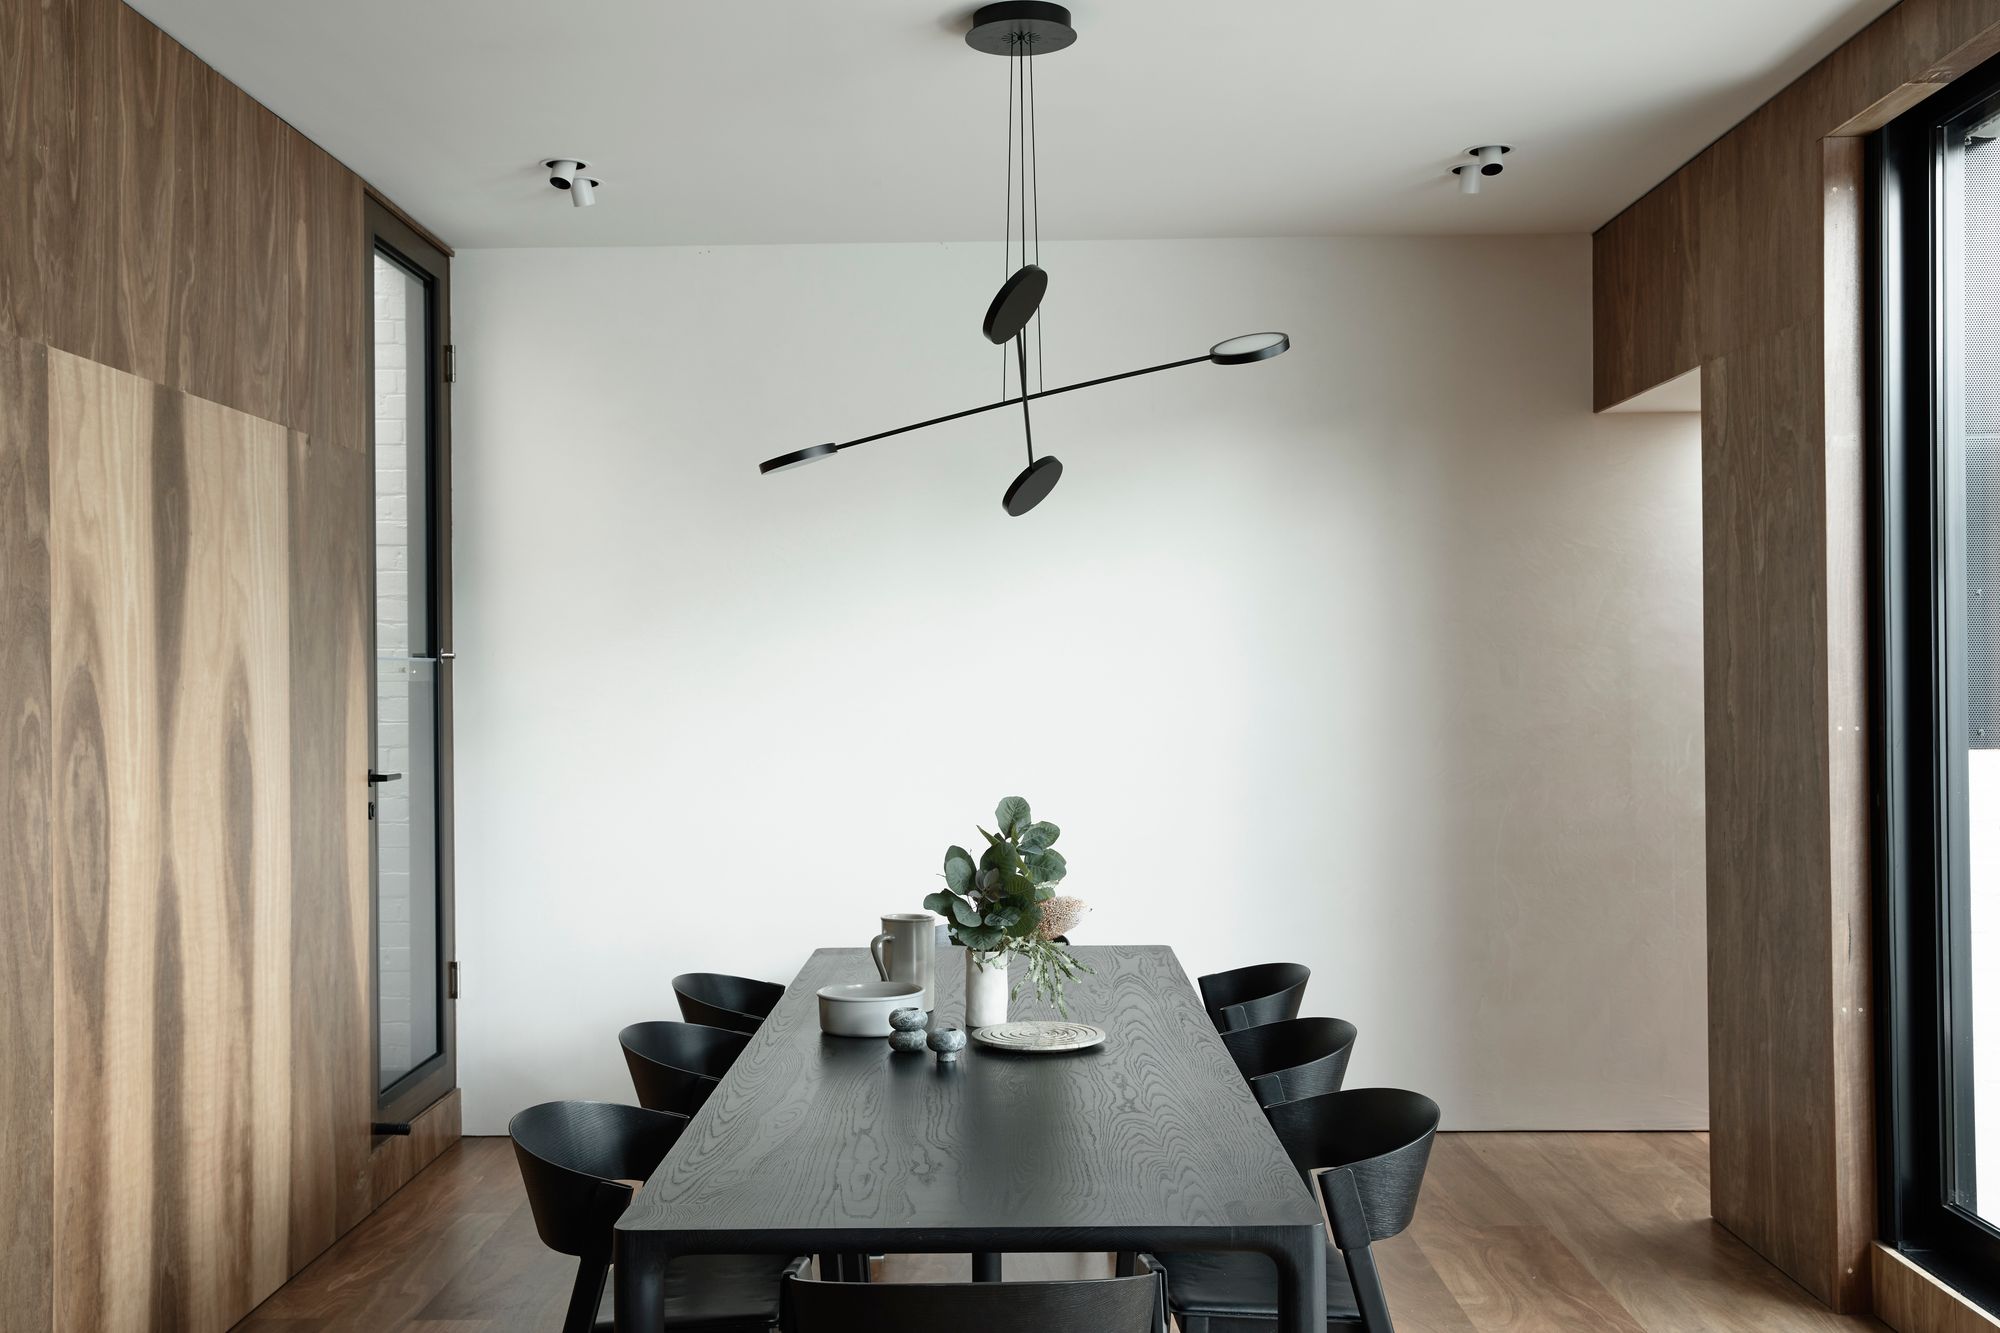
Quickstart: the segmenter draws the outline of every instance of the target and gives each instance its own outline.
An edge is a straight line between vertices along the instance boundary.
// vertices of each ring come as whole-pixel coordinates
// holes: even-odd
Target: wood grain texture
[[[0,991],[0,1163],[0,1231],[9,1239],[0,1249],[0,1307],[26,1328],[48,1328],[52,1319],[54,1199],[54,1029],[51,952],[51,744],[49,476],[46,350],[0,334]]]
[[[323,445],[364,451],[367,437],[361,379],[367,354],[361,180],[118,0],[0,0],[0,333],[41,342],[305,433]]]
[[[1871,1253],[1878,1316],[1897,1333],[1993,1333],[2000,1328],[2000,1320],[1981,1309],[1899,1253],[1877,1243]]]
[[[363,520],[372,496],[370,472],[362,455],[318,448],[295,434],[289,448],[292,705],[290,771],[292,861],[292,1162],[291,1265],[302,1265],[368,1212],[374,1075],[368,987],[370,934],[365,774],[368,766],[367,643],[369,528]]]
[[[384,1139],[370,1161],[370,1212],[381,1206],[426,1166],[459,1139],[462,1133],[461,1094],[455,1088],[411,1121],[411,1135]]]
[[[1862,212],[1867,191],[1865,145],[1857,138],[1823,140],[1822,194],[1825,271],[1823,286],[1825,557],[1827,596],[1826,720],[1830,868],[1828,1044],[1832,1062],[1832,1152],[1836,1187],[1833,1218],[1834,1282],[1858,1301],[1873,1277],[1865,1256],[1877,1233],[1873,939],[1874,887],[1870,818],[1873,781],[1867,724],[1870,710],[1867,479],[1862,274],[1865,261]]]
[[[1881,1328],[1872,1319],[1835,1316],[1708,1217],[1705,1135],[1615,1134],[1440,1134],[1412,1230],[1375,1248],[1398,1333],[1491,1333],[1614,1329],[1647,1333],[1860,1333]],[[536,1235],[508,1141],[475,1137],[447,1151],[405,1190],[258,1309],[242,1327],[260,1333],[414,1333],[449,1329],[496,1333],[539,1333],[559,1325],[575,1263],[544,1248]],[[950,1281],[968,1277],[964,1256],[892,1254],[874,1270],[878,1281]],[[1105,1255],[1009,1255],[1006,1276],[1020,1280],[1076,1278],[1106,1271]]]
[[[2000,14],[1989,0],[1903,0],[1600,229],[1595,236],[1595,404],[1600,411],[1696,367],[1744,342],[1767,336],[1803,320],[1818,319],[1821,272],[1820,140],[1833,135],[1861,135],[2000,50]]]
[[[54,1125],[52,1153],[27,1158],[7,1205],[51,1242],[13,1251],[6,1277],[27,1308],[53,1265],[53,1315],[26,1328],[225,1328],[401,1185],[459,1132],[456,1095],[419,1119],[417,1135],[374,1143],[365,800],[369,468],[361,452],[313,446],[297,432],[64,353],[4,340],[9,392],[0,491],[10,505],[4,606],[39,635],[0,655],[21,763],[9,789],[9,861],[32,870],[54,850],[39,984],[53,1006],[14,1008],[6,1039],[32,1076],[40,1031],[48,1077],[8,1089],[38,1111],[25,1125]],[[28,927],[8,941],[4,974],[32,992],[38,936]],[[47,441],[45,522],[34,522],[36,440]],[[12,811],[34,815],[36,772],[50,794],[38,824],[17,825]],[[37,734],[35,643],[48,655],[39,669],[45,737]],[[39,595],[34,551],[47,532]],[[35,905],[27,889],[9,907]]]
[[[1059,1058],[967,1050],[955,1070],[924,1056],[895,1056],[884,1041],[827,1037],[819,1029],[815,993],[822,985],[874,975],[866,949],[821,949],[813,956],[629,1209],[620,1228],[701,1238],[694,1249],[763,1250],[772,1234],[802,1231],[864,1233],[885,1247],[966,1249],[918,1240],[954,1230],[989,1228],[1079,1237],[1113,1227],[1191,1233],[1316,1224],[1319,1212],[1226,1053],[1172,951],[1158,945],[1078,948],[1091,972],[1070,985],[1070,1015],[1114,1034],[1103,1047]],[[947,949],[937,967],[937,1011],[953,1022],[963,1013],[963,952]],[[1051,1016],[1023,996],[1015,1005],[1021,1016]]]
[[[60,1327],[218,1327],[249,1307],[288,1275],[290,860],[285,773],[289,734],[284,430],[65,353],[49,353],[53,557],[51,610],[58,717],[56,826],[67,849],[56,871],[55,964],[59,1192],[56,1221]]]
[[[2000,50],[2000,5],[1972,0],[1903,0],[1598,232],[1595,242],[1594,400],[1602,409],[1698,366],[1703,370],[1703,508],[1711,1106],[1718,1218],[1840,1310],[1867,1308],[1874,1209],[1866,714],[1865,527],[1862,446],[1861,151],[1856,139]]]
[[[0,726],[8,762],[0,852],[8,883],[0,955],[0,1141],[7,1148],[0,1286],[8,1329],[223,1328],[353,1225],[456,1132],[456,1105],[438,1108],[413,1139],[374,1142],[367,833],[367,625],[372,533],[365,377],[371,346],[362,181],[117,0],[0,0],[0,631]]]

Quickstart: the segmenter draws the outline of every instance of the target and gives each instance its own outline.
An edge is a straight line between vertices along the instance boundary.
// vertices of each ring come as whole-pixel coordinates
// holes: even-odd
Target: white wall
[[[1225,335],[1289,329],[1296,350],[1266,365],[1185,370],[1050,401],[1036,413],[1037,440],[1068,472],[1039,511],[1010,520],[998,500],[1023,459],[1017,416],[988,415],[763,478],[759,458],[952,410],[998,394],[1000,353],[978,338],[978,320],[1003,271],[996,246],[889,246],[466,252],[457,258],[456,540],[459,1063],[468,1133],[495,1133],[518,1107],[555,1096],[630,1097],[614,1034],[626,1021],[674,1015],[671,975],[704,968],[787,980],[815,945],[866,943],[879,913],[918,905],[949,842],[970,843],[1000,796],[1019,793],[1063,827],[1069,890],[1094,905],[1079,942],[1170,942],[1191,973],[1286,957],[1314,967],[1308,1010],[1351,1018],[1362,1031],[1350,1079],[1429,1090],[1456,1128],[1696,1126],[1706,1121],[1697,427],[1691,418],[1589,415],[1589,241],[1567,237],[1050,244],[1046,362],[1051,385],[1197,353]]]

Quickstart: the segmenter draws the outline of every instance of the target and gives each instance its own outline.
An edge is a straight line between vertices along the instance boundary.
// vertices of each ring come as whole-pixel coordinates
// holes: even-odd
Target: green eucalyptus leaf
[[[952,895],[949,905],[951,914],[962,926],[978,926],[981,919],[979,909],[965,898]]]
[[[1034,898],[1036,902],[1046,901],[1056,895],[1056,885],[1051,882],[1037,885],[1034,894]]]
[[[1001,886],[1002,874],[998,867],[987,866],[979,870],[975,881],[979,892],[983,895],[997,894]]]
[[[974,875],[974,863],[969,853],[954,845],[947,851],[944,863],[944,875],[947,883],[953,892],[962,894],[972,891]]]
[[[949,917],[953,914],[950,905],[957,895],[940,890],[929,895],[924,899],[923,906],[928,911]]]
[[[989,869],[1004,870],[1016,859],[1012,849],[1003,841],[996,840],[983,851],[979,861],[979,868],[983,871]]]
[[[1023,911],[1021,907],[1011,902],[1004,902],[984,915],[984,926],[1011,933],[1022,917]]]
[[[1022,831],[1017,841],[1019,849],[1023,854],[1045,851],[1056,842],[1060,831],[1057,825],[1043,821],[1037,821]]]
[[[1029,803],[1022,797],[1014,796],[1004,798],[996,808],[995,817],[1002,834],[1013,838],[1029,825],[1031,819]]]
[[[981,926],[976,928],[962,928],[956,932],[958,942],[964,947],[980,952],[988,952],[998,947],[1005,939],[1004,933],[995,928]]]
[[[1027,874],[1035,884],[1040,885],[1057,883],[1066,875],[1066,862],[1061,853],[1049,849],[1030,854],[1022,858]]]

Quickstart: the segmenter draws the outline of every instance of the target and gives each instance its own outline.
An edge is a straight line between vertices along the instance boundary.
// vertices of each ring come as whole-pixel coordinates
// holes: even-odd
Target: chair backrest
[[[780,1330],[784,1333],[847,1333],[860,1328],[876,1333],[1024,1333],[1149,1333],[1166,1325],[1164,1276],[1147,1256],[1140,1255],[1141,1273],[1132,1277],[1046,1282],[936,1283],[902,1284],[822,1281],[803,1276],[804,1260],[788,1271],[781,1292]]]
[[[1219,1031],[1228,1032],[1297,1017],[1311,970],[1303,964],[1281,962],[1253,965],[1197,978],[1203,1003]]]
[[[672,984],[683,1017],[687,1022],[752,1034],[784,995],[785,987],[773,983],[725,974],[691,973],[675,977]]]
[[[1266,1111],[1271,1124],[1295,1165],[1310,1178],[1315,1175],[1334,1230],[1335,1243],[1345,1251],[1402,1233],[1412,1219],[1440,1115],[1438,1104],[1422,1094],[1398,1089],[1370,1088],[1335,1092],[1277,1105]]]
[[[1358,1032],[1353,1024],[1335,1018],[1311,1017],[1277,1021],[1222,1034],[1222,1042],[1262,1107],[1267,1107],[1340,1090]]]
[[[620,1031],[619,1038],[641,1107],[691,1116],[703,1105],[723,1075],[750,1040],[748,1034],[696,1024],[663,1020],[633,1024]]]
[[[656,1168],[687,1124],[689,1118],[620,1104],[581,1100],[550,1102],[527,1108],[511,1118],[509,1129],[537,1230],[544,1244],[561,1253],[583,1257],[610,1258],[613,1226],[632,1200],[633,1188],[622,1181],[645,1179]]]

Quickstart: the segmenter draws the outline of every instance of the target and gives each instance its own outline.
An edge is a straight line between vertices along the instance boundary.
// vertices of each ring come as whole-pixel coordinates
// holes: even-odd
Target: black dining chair
[[[580,1259],[562,1333],[594,1333],[614,1327],[605,1289],[613,1251],[613,1227],[634,1197],[633,1181],[645,1179],[658,1165],[688,1123],[687,1117],[608,1102],[558,1101],[533,1106],[513,1116],[508,1127],[539,1236],[548,1248]],[[681,1333],[766,1333],[778,1312],[780,1281],[789,1262],[782,1256],[685,1256],[667,1267],[665,1328]]]
[[[725,974],[689,973],[675,977],[672,984],[683,1018],[688,1022],[752,1035],[786,992],[783,985]]]
[[[619,1039],[640,1105],[648,1109],[690,1116],[698,1111],[751,1038],[744,1033],[699,1024],[662,1020],[631,1024],[620,1032]]]
[[[1311,970],[1303,964],[1281,962],[1253,965],[1199,977],[1197,983],[1204,1005],[1219,1031],[1228,1032],[1297,1017]]]
[[[1340,1090],[1358,1032],[1353,1024],[1335,1018],[1309,1017],[1282,1020],[1221,1034],[1223,1044],[1261,1106],[1267,1107]]]
[[[780,1333],[936,1333],[1023,1333],[1166,1333],[1166,1295],[1162,1271],[1149,1255],[1138,1255],[1141,1272],[1133,1276],[1069,1281],[968,1283],[862,1283],[818,1280],[806,1276],[807,1259],[795,1260],[782,1283]]]
[[[1403,1232],[1412,1219],[1440,1113],[1436,1103],[1421,1094],[1397,1089],[1370,1088],[1334,1092],[1270,1107],[1266,1114],[1289,1156],[1309,1181],[1315,1180],[1332,1229],[1326,1256],[1327,1324],[1333,1328],[1359,1328],[1366,1333],[1394,1333],[1370,1245]],[[1169,1303],[1183,1333],[1240,1333],[1277,1324],[1276,1267],[1267,1256],[1246,1252],[1161,1254],[1157,1260],[1167,1273]]]

